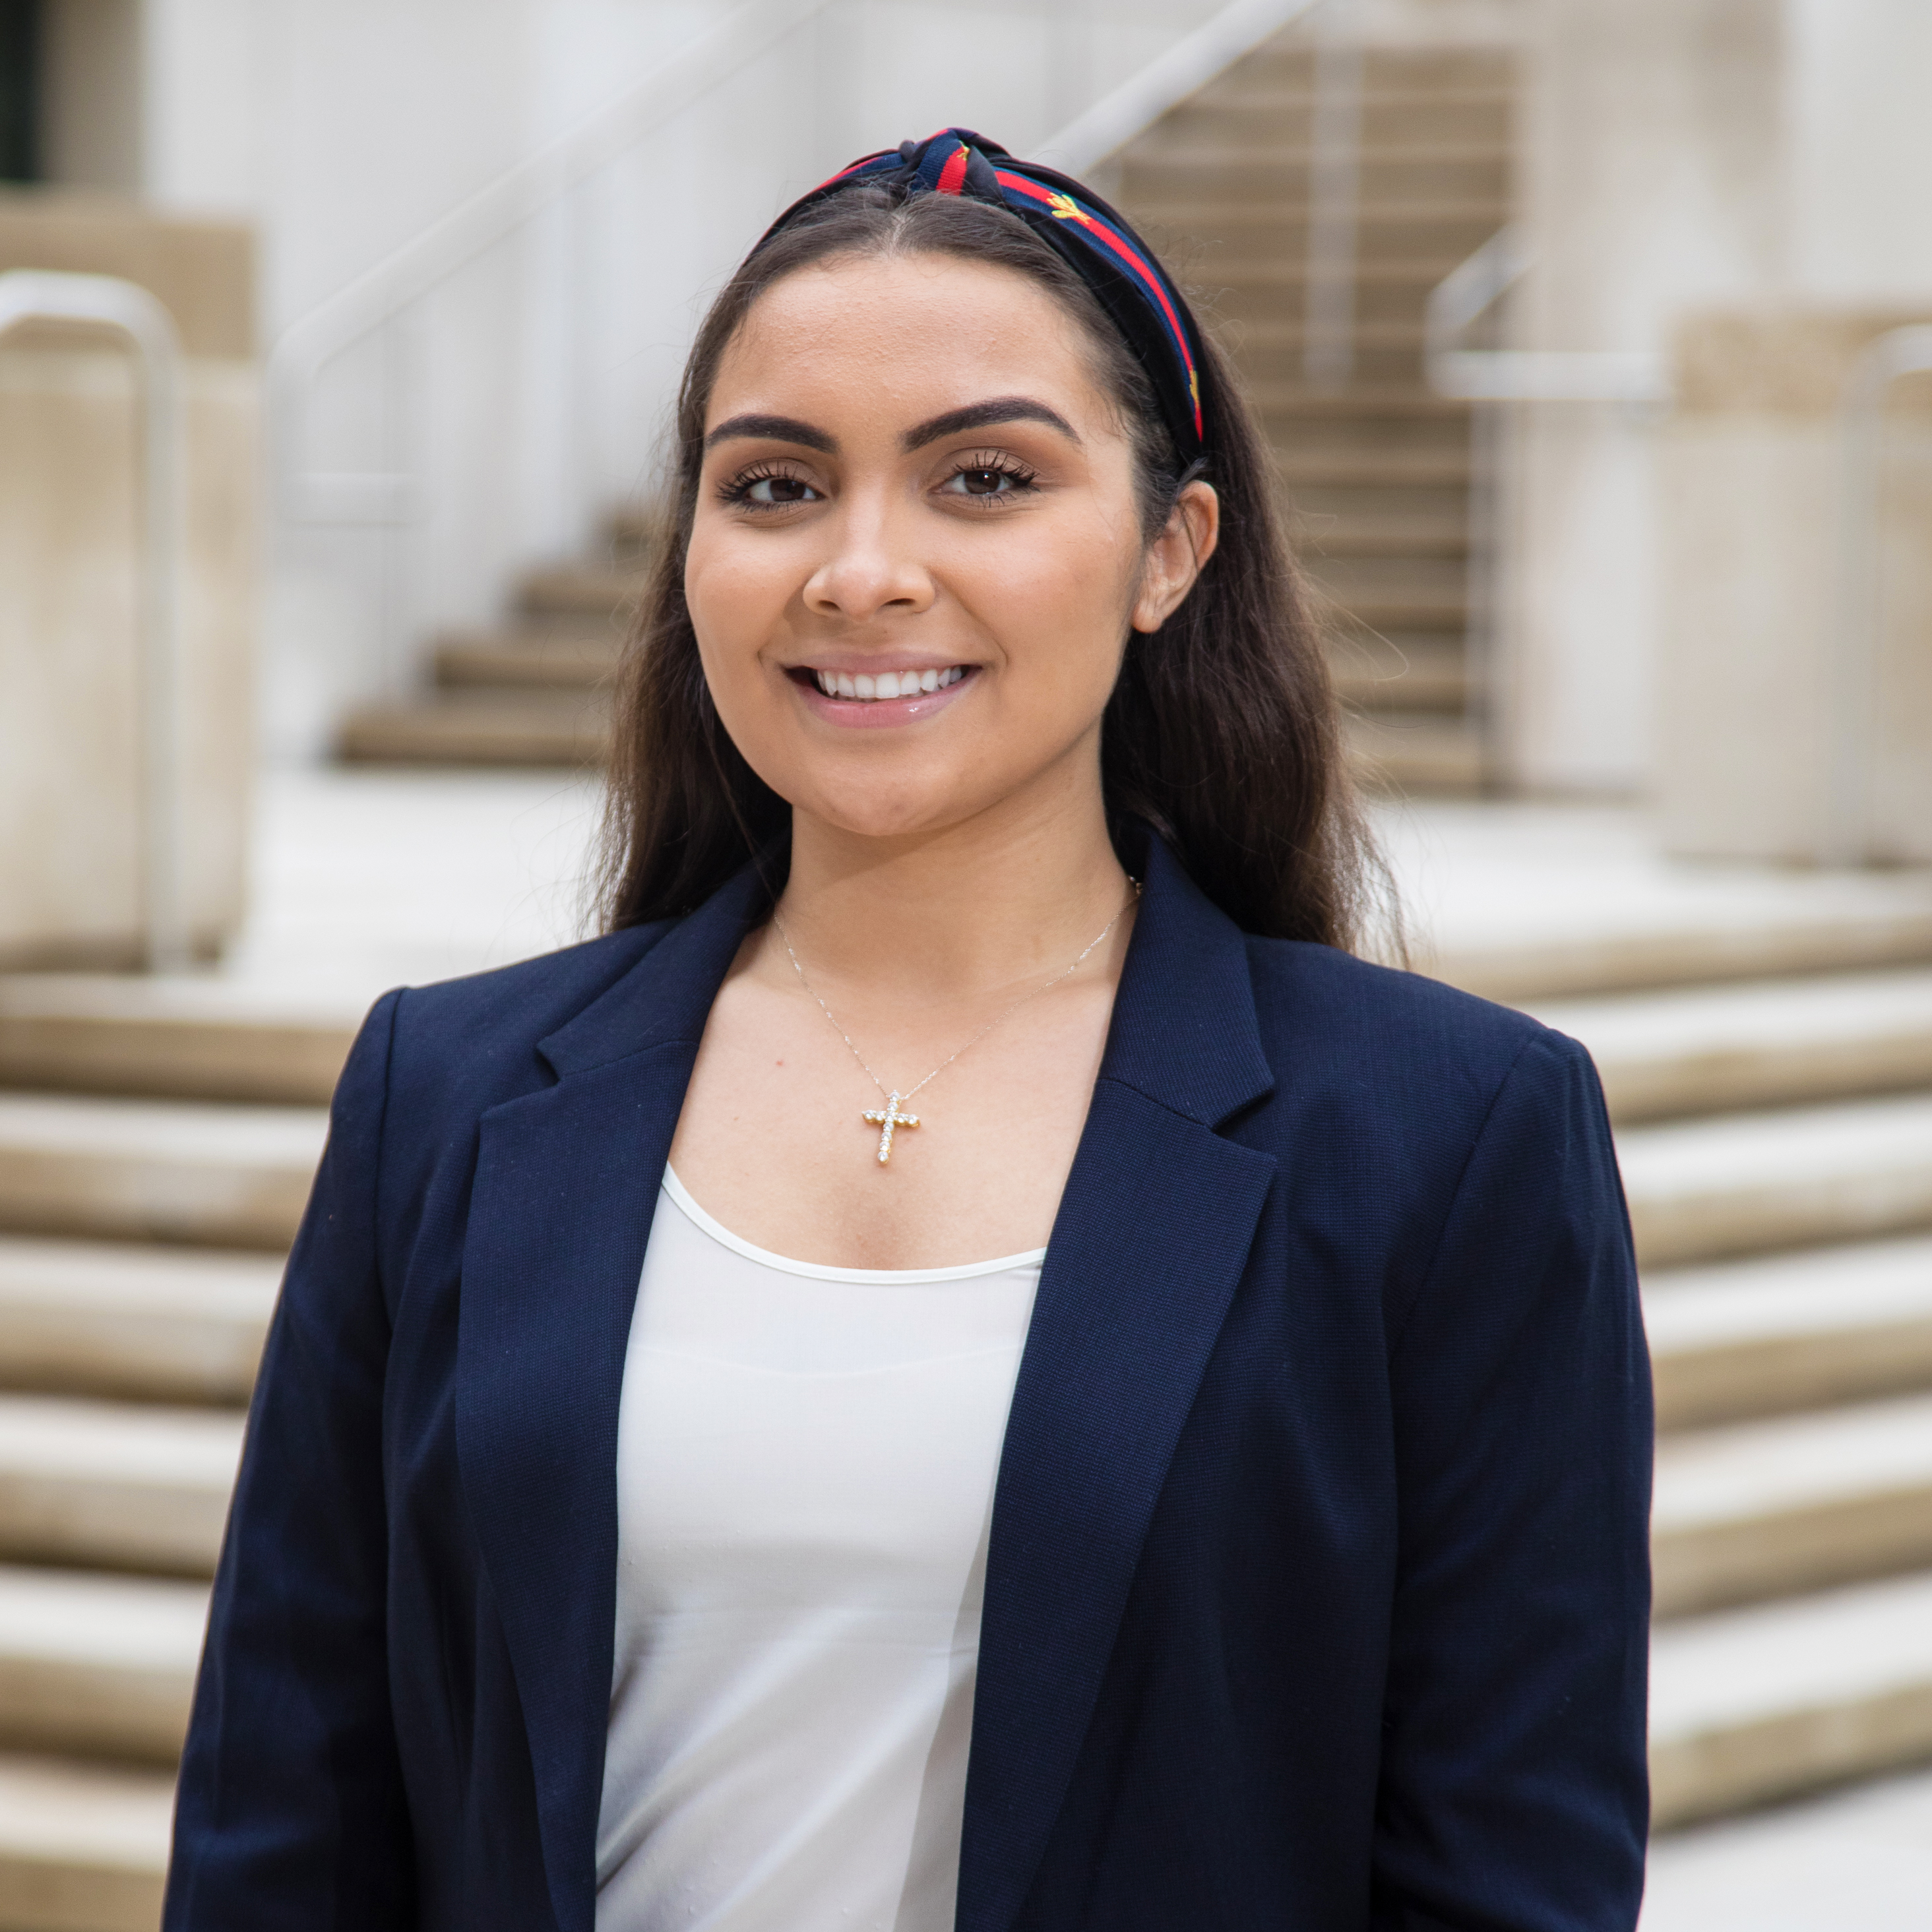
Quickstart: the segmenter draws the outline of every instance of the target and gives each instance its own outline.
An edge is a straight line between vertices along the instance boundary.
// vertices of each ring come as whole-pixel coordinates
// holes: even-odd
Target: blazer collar
[[[1116,1000],[1100,1078],[1126,1086],[1186,1118],[1214,1128],[1274,1090],[1275,1074],[1262,1048],[1245,935],[1200,890],[1163,841],[1138,823],[1130,830],[1128,861],[1140,865],[1143,894]]]
[[[695,911],[679,920],[628,973],[560,1028],[537,1042],[538,1050],[560,1076],[566,1078],[675,1040],[694,1043],[700,1039],[716,992],[746,934],[766,916],[774,898],[766,880],[783,874],[782,859],[775,873],[769,856],[746,865]]]

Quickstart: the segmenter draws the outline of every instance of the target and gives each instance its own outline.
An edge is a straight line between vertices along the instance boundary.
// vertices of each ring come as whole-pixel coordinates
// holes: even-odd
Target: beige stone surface
[[[113,195],[47,188],[0,188],[0,272],[19,268],[110,274],[132,280],[153,292],[172,314],[186,353],[192,358],[247,358],[254,354],[255,254],[252,231],[240,224],[161,215],[133,201]]]
[[[1832,856],[1836,829],[1832,788],[1840,718],[1868,680],[1861,856],[1880,863],[1922,863],[1932,857],[1932,566],[1924,535],[1932,524],[1932,379],[1906,378],[1891,392],[1880,466],[1876,661],[1864,669],[1842,548],[1846,465],[1840,405],[1863,351],[1883,332],[1926,315],[1796,311],[1704,314],[1688,320],[1677,337],[1678,414],[1658,436],[1664,582],[1664,648],[1658,673],[1657,800],[1666,844],[1682,855],[1804,861]]]
[[[1932,1387],[1932,1239],[1921,1236],[1646,1273],[1643,1294],[1659,1429],[1665,1432]]]
[[[141,916],[138,861],[141,808],[137,637],[139,431],[135,373],[128,358],[111,346],[42,334],[0,339],[0,964],[128,963],[136,956]],[[186,770],[184,868],[191,922],[200,946],[211,950],[241,920],[253,748],[257,380],[248,363],[202,360],[185,364],[187,550],[182,645]]]
[[[1787,1601],[1720,1612],[1664,1627],[1652,1640],[1650,1749],[1654,1825],[1660,1830],[1802,1791],[1817,1785],[1888,1769],[1932,1756],[1932,1574],[1923,1574]]]
[[[31,323],[0,335],[0,965],[130,964],[137,956],[142,919],[139,867],[142,800],[137,599],[140,595],[141,418],[135,364],[110,332],[75,325]],[[183,868],[190,922],[200,949],[212,952],[240,922],[254,735],[259,384],[254,355],[254,250],[248,230],[235,224],[172,220],[110,196],[0,190],[0,271],[26,268],[117,275],[147,288],[170,312],[182,346],[185,543],[182,647],[185,767]]]
[[[170,1772],[7,1753],[0,1754],[0,1926],[9,1932],[152,1932],[158,1922],[172,1808],[173,1777]]]
[[[278,1288],[281,1258],[208,1250],[147,1248],[125,1244],[0,1236],[0,1387],[241,1406],[248,1400]]]

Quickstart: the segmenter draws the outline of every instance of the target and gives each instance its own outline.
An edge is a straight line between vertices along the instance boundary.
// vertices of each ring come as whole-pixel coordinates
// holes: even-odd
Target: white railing
[[[1663,358],[1649,352],[1558,351],[1509,349],[1472,350],[1465,346],[1468,331],[1518,283],[1533,265],[1533,258],[1518,229],[1505,226],[1436,286],[1427,301],[1425,324],[1425,366],[1431,386],[1445,397],[1490,402],[1607,402],[1639,406],[1661,405],[1671,399],[1667,372]]]
[[[181,623],[184,507],[183,425],[178,338],[170,314],[150,292],[130,281],[106,276],[20,269],[0,274],[0,335],[30,322],[78,322],[113,331],[134,352],[142,398],[141,548],[137,613],[140,759],[139,871],[145,964],[151,972],[181,970],[190,962],[191,942],[184,887],[182,788],[185,779]]]
[[[1316,6],[1318,0],[1231,0],[1231,3],[1032,151],[1030,158],[1076,176],[1083,176],[1239,59]]]
[[[305,467],[309,419],[319,377],[341,355],[395,321],[476,259],[562,201],[566,196],[822,11],[830,0],[748,0],[606,108],[492,181],[289,326],[272,348],[267,368],[273,460],[280,508],[294,522],[387,524],[409,521],[415,513],[414,480],[406,472],[315,472]]]
[[[1893,385],[1906,376],[1932,373],[1932,325],[1894,328],[1865,348],[1847,380],[1840,407],[1840,486],[1836,579],[1826,662],[1833,671],[1828,840],[1822,856],[1826,862],[1856,866],[1870,860],[1869,757],[1876,722],[1883,624],[1881,497],[1885,406]]]

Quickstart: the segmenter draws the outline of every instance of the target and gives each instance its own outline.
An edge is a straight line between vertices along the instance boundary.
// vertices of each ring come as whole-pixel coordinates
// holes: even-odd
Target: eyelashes
[[[719,497],[724,503],[758,512],[783,509],[816,498],[820,494],[793,467],[782,463],[760,462],[749,465],[720,486]]]
[[[1005,452],[973,452],[959,458],[937,486],[938,493],[990,508],[1037,490],[1038,472]],[[756,514],[780,511],[824,499],[824,494],[797,466],[781,460],[754,461],[718,486],[718,498],[724,505]]]

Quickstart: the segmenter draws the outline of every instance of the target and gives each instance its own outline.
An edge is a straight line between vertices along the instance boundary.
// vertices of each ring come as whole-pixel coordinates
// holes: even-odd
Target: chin
[[[998,799],[982,795],[980,788],[947,783],[941,776],[927,770],[910,782],[896,783],[877,774],[832,785],[803,785],[787,794],[796,807],[840,832],[854,837],[890,839],[943,832],[974,817]]]

